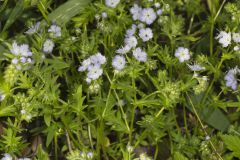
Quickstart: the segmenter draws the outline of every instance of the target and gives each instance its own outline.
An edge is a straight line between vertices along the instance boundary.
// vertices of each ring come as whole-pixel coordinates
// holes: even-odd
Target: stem
[[[118,103],[120,107],[121,112],[126,126],[128,130],[129,133],[130,131],[130,129],[127,121],[125,112],[124,111],[120,102],[119,96],[118,95],[115,89],[113,89],[114,92],[117,99]]]
[[[91,147],[93,150],[93,145],[91,133],[91,129],[89,123],[88,125],[88,134]]]
[[[135,110],[137,106],[134,105],[133,107],[131,119],[130,131],[129,136],[129,143],[131,146],[132,142],[132,137],[133,127],[135,116]],[[136,86],[134,78],[132,78],[132,86],[134,90],[134,101],[135,103],[137,99],[136,94]]]
[[[201,99],[201,104],[203,104],[203,101],[204,103],[210,91],[211,90],[216,79],[216,78],[215,74],[213,79],[214,80],[212,80],[210,85],[207,90],[202,100]],[[222,58],[217,67],[217,71],[218,70],[220,69],[222,64],[224,60]]]
[[[210,54],[212,57],[213,53],[213,33],[215,22],[221,11],[226,1],[227,0],[224,0],[222,3],[215,16],[213,18],[213,14],[211,17],[211,22],[210,37]]]
[[[207,132],[205,129],[205,128],[198,114],[192,101],[187,92],[186,94],[187,96],[193,109],[193,111],[197,118],[203,131],[204,131],[206,137],[209,136],[210,137]],[[219,153],[217,151],[211,140],[211,137],[209,140],[209,141],[212,148],[215,153],[216,153],[220,160],[224,160],[223,159]]]
[[[194,18],[194,14],[191,16],[189,28],[187,32],[188,36],[190,34],[193,22]]]
[[[58,153],[57,149],[58,145],[57,142],[58,144],[57,139],[57,135],[55,135],[54,138],[54,143],[55,155],[55,159],[58,160]]]
[[[214,26],[214,22],[215,21],[211,20],[210,34],[210,56],[214,55],[213,54],[213,34]]]
[[[70,140],[69,135],[66,129],[65,133],[67,140],[67,144],[70,152],[72,152],[72,149]]]
[[[154,160],[157,160],[158,152],[159,148],[157,143],[156,145],[156,148],[154,156]]]

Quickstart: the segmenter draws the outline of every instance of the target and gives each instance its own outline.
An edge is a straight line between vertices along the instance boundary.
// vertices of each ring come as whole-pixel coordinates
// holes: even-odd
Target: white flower
[[[177,57],[181,63],[185,61],[190,59],[190,54],[188,49],[183,47],[181,47],[177,48],[177,50],[175,52],[175,57]]]
[[[221,47],[225,47],[224,48],[230,45],[231,43],[231,33],[228,33],[224,31],[222,31],[217,35],[216,39],[218,39],[219,43],[223,46]]]
[[[29,49],[29,45],[25,44],[21,44],[23,45],[20,45],[20,49],[21,55],[25,57],[32,56],[32,53]]]
[[[17,160],[32,160],[29,158],[20,158]]]
[[[240,33],[232,33],[232,38],[235,43],[240,43]]]
[[[90,159],[94,158],[93,157],[93,152],[88,152],[87,154],[87,158]]]
[[[46,53],[51,53],[53,50],[54,46],[54,42],[52,40],[48,39],[44,42],[43,47],[43,51]]]
[[[190,70],[194,71],[198,71],[205,70],[205,67],[201,66],[197,64],[191,65],[187,64],[187,66],[188,66]]]
[[[113,68],[119,71],[123,69],[125,67],[126,61],[124,57],[122,56],[116,55],[113,59],[112,64]]]
[[[136,32],[136,28],[138,27],[134,24],[130,27],[132,28],[130,28],[126,31],[126,35],[124,36],[129,37],[130,37],[134,35]]]
[[[142,11],[142,8],[140,7],[136,4],[135,3],[133,7],[131,7],[130,11],[132,15],[134,21],[135,20],[140,20],[141,15]]]
[[[15,59],[12,59],[11,63],[13,64],[17,64],[18,63],[18,59],[17,58],[13,58]]]
[[[35,23],[37,24],[31,26],[25,33],[28,34],[33,34],[37,32],[39,28],[41,23],[39,22]]]
[[[90,65],[88,68],[87,78],[94,80],[98,79],[103,73],[103,69],[101,68],[97,65]]]
[[[140,38],[145,42],[148,41],[153,38],[153,34],[151,29],[149,28],[142,28],[141,30],[140,28],[139,34]]]
[[[239,46],[235,46],[234,49],[234,51],[239,51],[240,50]]]
[[[20,52],[20,48],[16,42],[13,42],[12,47],[10,51],[11,53],[17,56],[21,54]]]
[[[90,56],[91,63],[95,65],[101,65],[106,63],[106,57],[101,54],[102,53],[98,53],[92,56]]]
[[[108,16],[106,12],[102,12],[102,14],[101,14],[103,18],[107,18]]]
[[[4,100],[6,96],[1,92],[0,93],[0,101],[3,101]]]
[[[125,40],[125,45],[130,47],[131,48],[135,48],[136,47],[138,42],[137,41],[136,37],[135,36],[132,36],[130,37],[125,38],[124,42]]]
[[[12,156],[10,154],[6,153],[3,154],[4,158],[3,156],[1,160],[13,160]]]
[[[51,25],[49,29],[48,28],[48,32],[53,33],[54,37],[61,37],[61,28],[59,26],[55,25]]]
[[[140,62],[146,62],[147,60],[147,53],[143,51],[142,50],[142,49],[138,47],[139,48],[134,49],[133,52],[133,56]]]
[[[142,9],[140,20],[143,22],[144,22],[149,25],[153,23],[156,19],[157,17],[155,11],[154,12],[153,8],[146,8]]]
[[[80,67],[78,69],[79,73],[80,72],[86,71],[89,66],[91,63],[91,61],[89,57],[88,59],[86,59],[82,62]]]
[[[153,5],[157,8],[159,8],[161,6],[159,2],[158,2]]]
[[[118,4],[120,1],[121,0],[105,0],[106,7],[107,6],[113,8],[115,8]]]
[[[123,47],[118,49],[117,51],[116,49],[116,53],[120,54],[124,54],[128,53],[131,49],[131,47],[127,45]]]
[[[238,85],[237,81],[236,74],[239,73],[239,69],[236,68],[234,69],[229,70],[227,74],[226,74],[224,78],[226,82],[226,86],[229,87],[230,87],[234,90],[237,90]]]
[[[29,46],[26,44],[18,45],[15,41],[12,45],[12,49],[11,47],[10,51],[13,55],[18,56],[20,55],[25,57],[32,56],[32,52],[29,50]]]
[[[86,82],[89,84],[90,84],[92,80],[90,78],[86,78]]]
[[[24,114],[22,115],[26,114],[26,110],[24,109],[23,108],[20,112],[22,113],[20,114]]]

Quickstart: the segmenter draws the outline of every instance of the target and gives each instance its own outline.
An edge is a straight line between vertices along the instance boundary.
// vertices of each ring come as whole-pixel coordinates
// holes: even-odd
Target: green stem
[[[227,0],[223,0],[223,1],[215,16],[213,18],[213,14],[211,17],[211,21],[210,36],[210,54],[212,57],[213,53],[213,35],[214,27],[216,20],[220,13],[226,1]]]
[[[91,133],[90,123],[89,125],[88,123],[88,131],[89,141],[92,149],[94,149],[93,146],[92,138]]]
[[[201,127],[204,132],[206,137],[209,136],[210,137],[206,130],[205,129],[205,128],[199,116],[193,103],[191,99],[188,94],[187,92],[186,94],[193,109],[193,111],[195,115],[196,116],[198,121],[199,121]],[[223,159],[219,153],[217,151],[214,145],[211,140],[210,138],[209,141],[209,142],[213,150],[219,158],[220,160],[224,160]]]
[[[214,22],[215,21],[211,20],[210,34],[210,56],[214,55],[213,54],[213,34],[214,26]],[[213,18],[212,17],[212,19],[213,19]]]
[[[55,134],[54,138],[54,142],[55,156],[55,160],[58,160],[58,153],[57,149],[58,145],[57,139],[57,135]]]
[[[131,119],[130,129],[129,138],[129,143],[131,146],[132,142],[132,138],[133,128],[135,116],[135,109],[138,107],[134,105],[133,107]],[[136,93],[136,86],[134,78],[132,78],[132,86],[134,90],[134,104],[137,100]]]
[[[158,152],[159,148],[157,143],[156,146],[154,157],[154,160],[157,160]]]

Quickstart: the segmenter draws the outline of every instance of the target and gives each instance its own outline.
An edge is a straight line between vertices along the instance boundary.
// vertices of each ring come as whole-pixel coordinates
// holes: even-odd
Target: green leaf
[[[174,155],[174,160],[188,160],[188,158],[187,158],[179,152],[175,152]]]
[[[228,135],[223,135],[221,136],[228,149],[232,151],[234,156],[240,158],[240,145],[239,147],[240,142],[240,138],[238,136]]]
[[[14,106],[7,106],[3,104],[0,106],[0,117],[9,116],[13,115],[13,114],[15,111],[16,110]]]
[[[44,120],[47,126],[50,126],[51,122],[51,118],[52,120],[51,115],[52,114],[44,114]]]
[[[6,22],[2,31],[3,32],[7,30],[15,21],[22,13],[24,9],[24,2],[23,0],[19,0],[16,5],[15,7],[11,12],[9,16],[7,21]]]
[[[208,108],[204,108],[202,115],[203,120],[213,127],[217,129],[222,131],[226,131],[228,128],[230,124],[229,120],[227,118],[220,109]]]
[[[64,24],[68,22],[71,18],[75,16],[83,10],[91,1],[92,0],[70,0],[68,1],[59,7],[50,14],[49,13],[48,20],[51,21],[55,21],[59,24]]]
[[[226,131],[228,128],[230,124],[230,123],[227,117],[220,109],[212,107],[211,104],[206,104],[205,103],[204,108],[200,107],[197,107],[197,109],[199,113],[200,117],[202,120],[216,129],[220,130],[221,131]],[[197,104],[199,104],[201,100],[203,95],[201,94],[199,95],[194,95],[190,96],[191,99],[194,105],[197,106]],[[193,110],[190,104],[188,104],[187,106],[193,113]]]
[[[47,148],[52,141],[54,137],[54,136],[57,132],[57,125],[55,124],[51,125],[47,130],[47,137],[46,144]]]
[[[36,159],[39,160],[49,160],[48,154],[42,149],[42,145],[41,143],[38,147],[37,152],[36,158],[37,157]]]
[[[46,59],[45,62],[49,63],[52,68],[57,71],[57,70],[61,70],[67,68],[71,67],[70,66],[69,64],[58,58],[53,58],[55,59]]]
[[[87,107],[87,105],[83,105],[84,99],[85,101],[85,96],[82,96],[82,85],[80,85],[77,89],[75,94],[73,94],[74,101],[73,105],[71,105],[73,109],[74,113],[75,111],[77,115],[80,116],[80,115],[83,110],[83,109]]]

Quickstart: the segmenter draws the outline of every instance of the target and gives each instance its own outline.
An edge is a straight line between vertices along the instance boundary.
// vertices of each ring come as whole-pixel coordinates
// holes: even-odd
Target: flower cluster
[[[136,4],[134,4],[132,8],[131,7],[130,11],[132,15],[133,20],[138,20],[142,22],[148,24],[146,25],[150,25],[157,19],[157,15],[161,15],[163,10],[159,9],[160,5],[160,3],[155,3],[155,7],[159,10],[156,11],[156,13],[154,9],[150,7],[146,8],[143,8],[139,6]]]
[[[87,72],[87,77],[86,79],[87,83],[91,83],[93,80],[97,80],[103,73],[102,65],[106,63],[106,57],[104,56],[100,53],[95,53],[97,54],[93,55],[86,59],[82,62],[80,67],[78,69],[79,72],[82,72],[87,71],[88,73]]]
[[[236,77],[238,73],[239,75],[240,71],[237,67],[233,69],[230,69],[227,73],[224,78],[226,82],[226,86],[229,87],[230,87],[234,90],[237,90],[238,86],[237,77]]]
[[[228,47],[231,43],[232,41],[236,44],[234,48],[235,51],[238,51],[239,49],[240,37],[240,33],[234,33],[236,32],[231,33],[231,32],[220,31],[220,32],[216,37],[216,38],[218,41],[222,46],[224,48]]]
[[[57,38],[61,37],[62,33],[61,32],[61,28],[55,24],[51,25],[49,29],[48,30],[48,31],[53,38]],[[48,39],[46,39],[43,45],[43,52],[47,54],[52,53],[53,50],[55,45],[53,41],[54,40]]]
[[[143,42],[147,42],[153,38],[153,32],[151,28],[147,27],[145,27],[145,24],[150,25],[156,20],[157,16],[157,15],[153,8],[143,8],[139,6],[135,3],[132,8],[130,10],[132,17],[134,21],[139,20],[140,23],[138,25],[134,24],[128,29],[127,30],[125,35],[124,46],[116,50],[116,53],[121,55],[117,55],[113,58],[112,65],[115,70],[119,71],[123,69],[126,63],[125,57],[122,55],[126,54],[132,50],[133,56],[137,61],[142,62],[146,62],[147,60],[147,53],[142,49],[139,47],[137,47],[138,43],[138,40],[136,35],[135,35],[138,30],[138,35],[141,39]],[[155,5],[156,9],[160,7],[160,3],[156,3]]]
[[[12,62],[12,64],[16,66],[16,69],[21,70],[23,66],[27,65],[28,64],[33,63],[33,61],[31,57],[32,57],[32,53],[29,48],[29,45],[27,44],[23,44],[19,45],[15,42],[13,42],[12,46],[10,50],[10,51],[14,56],[14,57],[11,62]]]

